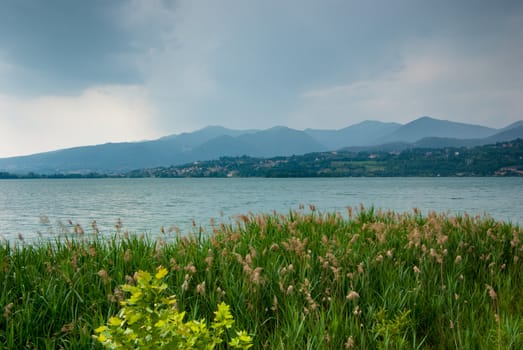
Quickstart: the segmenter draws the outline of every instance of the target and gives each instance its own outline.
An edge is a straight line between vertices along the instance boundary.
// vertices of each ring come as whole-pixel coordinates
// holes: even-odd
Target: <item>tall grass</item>
[[[0,299],[3,314],[0,318],[0,345],[10,349],[90,349],[98,346],[92,339],[93,330],[117,312],[124,295],[118,286],[132,282],[136,270],[154,271],[160,264],[168,269],[169,292],[176,295],[179,308],[187,311],[188,317],[212,319],[217,304],[222,301],[230,305],[238,328],[252,331],[256,349],[373,349],[429,349],[466,348],[523,349],[523,232],[520,227],[485,217],[454,216],[432,213],[424,216],[417,211],[401,214],[368,209],[349,210],[345,217],[338,213],[319,213],[312,206],[310,211],[293,211],[287,214],[243,215],[233,224],[215,226],[209,235],[166,236],[165,240],[115,234],[111,239],[99,237],[61,239],[37,244],[7,243],[0,247],[0,277],[2,284]]]

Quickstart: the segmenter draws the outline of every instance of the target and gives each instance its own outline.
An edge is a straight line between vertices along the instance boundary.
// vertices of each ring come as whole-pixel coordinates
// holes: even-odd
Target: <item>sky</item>
[[[45,0],[0,0],[0,157],[23,155],[69,147],[109,142],[136,141],[197,130],[208,125],[220,125],[235,129],[268,128],[279,125],[295,128],[338,129],[367,120],[406,123],[422,116],[501,128],[523,118],[523,0],[445,0],[285,0]]]

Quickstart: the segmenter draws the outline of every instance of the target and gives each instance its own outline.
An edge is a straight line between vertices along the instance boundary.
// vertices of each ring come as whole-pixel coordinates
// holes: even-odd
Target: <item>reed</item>
[[[514,349],[523,348],[523,230],[518,226],[484,217],[456,216],[434,213],[424,215],[417,211],[402,214],[363,208],[349,209],[347,213],[321,213],[311,206],[308,210],[292,211],[286,214],[241,215],[235,223],[214,225],[211,233],[182,235],[174,233],[156,239],[119,233],[109,238],[86,234],[37,243],[4,243],[0,248],[0,306],[4,309],[0,321],[0,344],[7,349],[91,349],[99,346],[93,338],[94,330],[116,313],[126,295],[121,286],[135,282],[135,272],[139,270],[154,272],[160,265],[167,268],[168,293],[176,296],[177,306],[191,319],[213,319],[216,306],[222,302],[230,306],[237,328],[251,331],[255,349],[370,349],[408,349],[487,348]]]

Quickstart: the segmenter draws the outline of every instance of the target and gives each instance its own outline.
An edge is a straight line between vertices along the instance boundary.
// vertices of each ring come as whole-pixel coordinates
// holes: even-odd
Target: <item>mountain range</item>
[[[209,126],[195,132],[172,135],[149,141],[112,143],[71,148],[25,156],[5,158],[0,159],[0,171],[21,174],[32,172],[46,174],[89,173],[93,172],[114,174],[136,169],[185,164],[197,161],[216,159],[223,156],[237,156],[268,157],[298,155],[315,152],[343,150],[354,151],[371,150],[375,149],[393,151],[400,151],[407,148],[436,148],[465,146],[469,147],[523,138],[523,120],[500,129],[436,119],[429,117],[422,117],[406,124],[366,121],[337,130],[306,129],[302,131],[280,126],[264,130],[235,130],[217,126]]]

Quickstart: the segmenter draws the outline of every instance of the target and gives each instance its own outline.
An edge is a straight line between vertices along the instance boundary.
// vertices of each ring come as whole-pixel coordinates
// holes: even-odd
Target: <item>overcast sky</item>
[[[422,116],[501,127],[523,118],[523,1],[441,0],[354,1],[350,0],[232,0],[186,1],[150,0],[114,1],[100,0],[0,0],[0,157],[28,154],[67,147],[116,141],[149,139],[196,129],[209,125],[221,125],[232,128],[265,128],[281,125],[297,128],[341,128],[366,120],[408,122]]]

